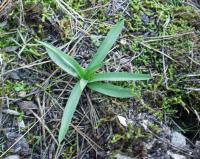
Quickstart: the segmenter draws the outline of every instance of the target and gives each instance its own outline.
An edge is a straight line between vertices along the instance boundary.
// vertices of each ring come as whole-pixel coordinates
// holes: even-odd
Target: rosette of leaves
[[[97,73],[97,71],[102,65],[103,61],[122,31],[124,24],[124,19],[112,27],[98,49],[90,64],[85,68],[81,67],[77,61],[72,57],[63,52],[57,48],[48,43],[39,41],[38,42],[43,45],[46,49],[49,56],[52,60],[55,63],[62,69],[74,77],[78,78],[78,81],[73,88],[66,104],[61,122],[61,126],[59,132],[58,140],[60,144],[65,137],[71,123],[72,118],[75,111],[84,88],[88,87],[92,90],[103,94],[109,96],[120,98],[129,98],[134,96],[134,92],[129,88],[125,88],[108,83],[103,81],[126,81],[149,80],[151,77],[147,74],[132,73],[124,72],[109,72]]]

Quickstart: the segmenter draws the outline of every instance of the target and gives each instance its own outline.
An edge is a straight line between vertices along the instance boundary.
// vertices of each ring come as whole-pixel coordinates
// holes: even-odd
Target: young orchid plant
[[[117,22],[108,33],[106,37],[101,44],[91,62],[87,68],[82,68],[77,61],[70,56],[50,44],[43,42],[37,41],[45,47],[49,56],[52,60],[55,63],[61,68],[69,74],[79,79],[73,88],[66,104],[61,122],[61,126],[59,132],[58,140],[60,144],[65,137],[67,133],[73,117],[75,111],[84,88],[88,87],[92,90],[103,94],[108,96],[120,98],[129,98],[134,96],[135,94],[133,90],[128,88],[125,88],[101,81],[126,81],[149,80],[151,77],[147,74],[132,73],[124,72],[107,72],[97,73],[97,71],[102,65],[102,63],[111,48],[116,41],[120,34],[123,28],[124,24],[124,20]]]

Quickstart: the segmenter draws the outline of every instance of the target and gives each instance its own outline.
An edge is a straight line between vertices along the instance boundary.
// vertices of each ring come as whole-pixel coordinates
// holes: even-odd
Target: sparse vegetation
[[[42,42],[38,42],[44,45],[49,55],[53,61],[65,71],[71,75],[79,78],[79,80],[72,90],[71,94],[68,100],[66,105],[61,123],[61,127],[59,133],[59,139],[58,137],[59,142],[62,142],[67,132],[77,105],[82,92],[87,85],[91,90],[99,92],[108,96],[120,98],[128,98],[132,97],[137,96],[136,92],[128,88],[124,88],[116,85],[102,83],[101,81],[129,81],[148,80],[151,78],[150,75],[140,74],[136,74],[125,72],[117,72],[95,73],[102,65],[102,63],[114,43],[117,39],[124,25],[124,21],[123,20],[117,23],[110,31],[107,36],[98,49],[96,54],[89,65],[86,69],[82,68],[73,58],[62,52],[58,49],[49,44]]]
[[[199,3],[194,0],[132,0],[128,1],[88,0],[41,0],[33,0],[16,1],[0,0],[0,66],[1,70],[0,83],[0,159],[15,153],[23,158],[115,158],[116,154],[141,158],[149,157],[153,158],[166,157],[165,154],[173,153],[190,158],[198,158],[197,150],[199,138],[199,115],[200,91],[199,76],[200,72],[199,43]],[[133,90],[140,96],[126,99],[120,99],[109,97],[93,92],[88,89],[83,90],[79,103],[73,111],[73,119],[64,140],[59,144],[57,140],[62,116],[65,105],[70,98],[72,91],[77,79],[56,66],[49,58],[46,52],[36,40],[49,42],[41,44],[66,53],[80,64],[83,74],[75,75],[76,71],[71,72],[79,79],[91,80],[93,75],[85,77],[85,71],[91,60],[107,33],[120,19],[125,19],[123,33],[109,52],[103,66],[95,73],[108,72],[133,72],[151,74],[153,78],[147,82],[140,81],[130,82],[114,81],[113,84]],[[172,147],[169,132],[176,131],[187,137],[187,148]],[[118,115],[124,116],[129,126],[122,125],[118,119]]]

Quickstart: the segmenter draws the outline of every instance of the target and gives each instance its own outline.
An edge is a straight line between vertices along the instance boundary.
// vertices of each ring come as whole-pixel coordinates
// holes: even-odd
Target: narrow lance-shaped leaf
[[[93,61],[89,64],[88,69],[91,69],[97,65],[101,64],[104,59],[113,45],[116,41],[120,34],[124,25],[124,20],[123,20],[119,22],[108,32],[108,33],[106,37],[98,49],[97,52],[92,60]]]
[[[78,103],[81,96],[81,94],[83,90],[87,84],[88,83],[84,80],[80,80],[74,87],[72,90],[72,91],[67,102],[66,106],[64,110],[63,116],[61,121],[61,125],[59,133],[59,138],[58,136],[59,143],[61,143],[65,136],[68,130],[74,113],[76,109],[76,107]]]
[[[103,66],[102,62],[101,64],[99,64],[90,69],[86,69],[86,74],[85,74],[87,77],[96,73],[96,69],[97,70]]]
[[[143,80],[147,80],[151,79],[151,76],[146,74],[133,73],[123,72],[107,72],[105,73],[99,73],[94,76],[93,77],[90,81],[90,82],[105,81],[130,81]]]
[[[66,54],[57,48],[49,44],[44,42],[38,41],[38,43],[42,44],[46,49],[49,56],[58,66],[71,75],[76,77],[78,76],[83,77],[84,71],[81,67],[76,60],[75,60],[70,56]]]
[[[125,88],[118,86],[113,85],[111,84],[107,84],[99,82],[95,82],[93,83],[89,83],[87,86],[91,89],[95,91],[103,94],[106,95],[114,97],[123,98],[129,98],[135,96],[135,95],[132,91],[131,89]]]

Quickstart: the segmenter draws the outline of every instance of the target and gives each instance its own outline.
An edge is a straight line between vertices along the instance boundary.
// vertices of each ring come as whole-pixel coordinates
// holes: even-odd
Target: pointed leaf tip
[[[120,21],[112,27],[112,29],[110,30],[105,38],[98,49],[97,52],[93,58],[91,63],[89,64],[88,69],[96,68],[94,67],[98,65],[104,60],[104,59],[107,55],[114,44],[117,40],[123,28],[124,24],[124,20],[122,20]]]
[[[48,43],[40,41],[37,40],[37,42],[43,45],[46,49],[49,56],[55,64],[56,64],[65,71],[71,75],[75,77],[82,77],[84,76],[84,72],[83,68],[79,65],[77,61],[73,59],[74,58],[65,53],[60,50],[52,45]]]
[[[60,127],[58,139],[59,143],[61,143],[65,137],[66,134],[69,128],[72,118],[74,114],[80,98],[81,96],[81,94],[83,90],[87,84],[87,81],[83,80],[80,80],[74,87],[72,90],[67,102],[67,103],[64,110],[63,116],[61,122],[61,127]]]

